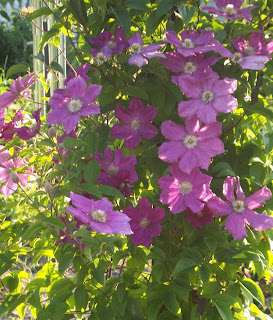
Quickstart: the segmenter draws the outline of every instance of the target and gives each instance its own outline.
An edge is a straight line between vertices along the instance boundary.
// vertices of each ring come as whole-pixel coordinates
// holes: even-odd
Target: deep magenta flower
[[[125,39],[124,32],[122,28],[116,28],[114,38],[111,31],[105,31],[101,33],[98,37],[93,37],[90,39],[90,43],[96,46],[101,49],[105,47],[110,48],[111,56],[114,55],[119,54],[125,50],[129,47],[129,44],[127,39]]]
[[[250,6],[246,8],[241,8],[242,4],[243,4],[243,0],[215,0],[215,3],[218,8],[218,9],[214,7],[210,6],[203,6],[202,9],[210,12],[217,15],[225,17],[227,19],[232,20],[238,18],[244,18],[248,21],[252,20],[252,16],[250,12],[253,8],[256,8],[256,6]]]
[[[3,93],[0,97],[0,108],[3,108],[11,104],[16,100],[19,98],[26,98],[30,97],[31,93],[31,90],[25,90],[29,87],[36,81],[37,81],[37,78],[34,78],[36,74],[36,72],[31,72],[33,73],[28,74],[25,79],[22,79],[22,77],[18,77],[10,86],[10,91],[8,92]]]
[[[29,177],[32,173],[31,167],[22,172],[16,172],[16,170],[27,166],[27,164],[23,162],[20,158],[16,157],[11,159],[11,156],[8,150],[3,150],[5,146],[0,146],[0,182],[5,184],[1,185],[0,192],[6,197],[10,195],[16,191],[19,182],[23,187],[27,186]],[[13,182],[17,179],[18,182]]]
[[[17,128],[20,128],[23,118],[22,109],[19,109],[10,122],[6,123],[3,124],[2,129],[0,133],[0,138],[7,142],[8,141],[10,141],[14,137]],[[4,110],[3,108],[2,110]]]
[[[148,60],[146,59],[157,58],[165,58],[165,54],[161,52],[157,51],[160,50],[165,45],[163,44],[159,44],[155,43],[148,45],[144,47],[143,46],[144,43],[139,33],[138,32],[134,34],[133,35],[128,41],[129,42],[131,51],[134,54],[129,58],[128,63],[131,65],[135,65],[139,67],[139,68],[143,66],[144,65],[148,64]]]
[[[207,225],[214,221],[214,217],[211,211],[208,207],[206,203],[204,207],[200,212],[194,213],[191,210],[187,209],[186,212],[188,215],[186,218],[187,221],[195,228],[199,228],[205,225]]]
[[[58,144],[62,143],[63,140],[67,137],[69,137],[73,139],[77,139],[76,133],[77,131],[77,126],[73,131],[69,133],[65,133],[60,136],[57,138],[57,142]],[[63,159],[64,160],[70,152],[71,151],[62,147],[58,146],[58,151],[59,157]],[[51,160],[57,164],[60,164],[61,162],[54,156]]]
[[[33,116],[36,121],[36,125],[31,128],[26,126],[24,126],[20,128],[15,128],[15,132],[16,132],[19,138],[26,141],[32,138],[37,134],[39,133],[41,127],[41,123],[40,116],[41,108],[33,112]]]
[[[173,163],[178,162],[179,169],[189,174],[195,167],[200,167],[207,170],[211,161],[211,157],[213,157],[224,152],[224,143],[218,138],[221,134],[222,125],[218,122],[212,123],[201,127],[201,121],[194,117],[192,118],[187,118],[185,123],[186,127],[181,126],[171,121],[164,121],[161,126],[161,131],[164,137],[172,141],[168,142],[164,142],[160,147],[158,153],[160,159],[166,162]]]
[[[124,152],[120,149],[115,149],[114,152],[108,147],[104,150],[104,157],[102,153],[97,152],[94,154],[94,158],[101,166],[104,172],[101,172],[96,182],[98,184],[103,183],[107,183],[114,176],[119,174],[121,170],[125,170],[129,172],[130,178],[130,182],[133,183],[138,180],[137,174],[135,170],[135,167],[137,163],[136,156],[133,155],[125,156]]]
[[[47,117],[48,124],[56,124],[63,123],[64,128],[67,133],[70,133],[77,125],[81,118],[100,113],[100,108],[98,104],[91,103],[97,98],[101,91],[102,87],[103,86],[92,84],[88,87],[86,81],[81,77],[76,77],[67,83],[67,89],[55,89],[53,96],[49,99],[49,104],[52,108],[52,110],[48,115],[48,119]]]
[[[148,248],[151,246],[153,238],[156,236],[159,236],[162,230],[161,222],[164,218],[165,214],[165,209],[158,207],[152,208],[151,204],[147,198],[144,197],[139,200],[138,204],[139,206],[139,210],[131,206],[126,207],[123,212],[131,218],[130,225],[132,230],[134,234],[130,237],[135,246],[139,245],[143,245]]]
[[[240,240],[247,236],[247,231],[245,227],[245,223],[257,231],[264,231],[273,228],[273,217],[266,214],[258,214],[253,210],[263,206],[265,201],[270,199],[272,196],[271,191],[265,186],[261,189],[257,191],[249,197],[245,197],[244,193],[241,187],[239,177],[237,182],[236,199],[234,194],[236,183],[236,178],[232,177],[227,177],[224,182],[223,187],[223,195],[227,198],[227,202],[214,195],[208,202],[208,206],[213,213],[214,214],[220,217],[227,215],[227,218],[225,224],[225,228],[236,240]]]
[[[239,64],[243,69],[260,70],[264,69],[265,63],[271,59],[271,54],[273,51],[273,40],[265,42],[264,32],[254,32],[250,35],[248,43],[241,35],[236,39],[231,40],[232,43],[237,52],[234,53],[233,58],[233,62]]]
[[[157,128],[150,123],[155,117],[157,113],[157,108],[149,105],[145,107],[143,103],[140,99],[134,98],[130,101],[128,109],[118,104],[115,109],[115,114],[118,119],[124,123],[123,125],[116,124],[112,127],[111,132],[111,136],[118,139],[125,139],[124,145],[129,149],[133,150],[140,144],[141,140],[141,136],[145,139],[153,139],[157,134]]]
[[[164,40],[176,47],[178,52],[186,57],[193,56],[200,53],[204,53],[212,51],[219,53],[225,57],[230,57],[232,56],[231,52],[224,47],[218,40],[214,39],[214,35],[212,31],[205,30],[201,30],[201,34],[198,34],[197,30],[185,30],[180,33],[181,40],[177,35],[175,31],[171,31],[167,30],[166,33],[167,40]]]
[[[73,207],[66,207],[66,210],[73,216],[79,220],[83,223],[88,225],[94,231],[106,234],[121,234],[130,235],[132,232],[129,224],[130,218],[124,214],[117,211],[113,211],[114,205],[109,201],[105,198],[96,201],[71,192],[70,195]]]
[[[238,105],[238,100],[231,95],[237,88],[237,80],[235,79],[224,78],[223,80],[219,80],[219,76],[215,75],[213,77],[206,79],[196,79],[190,76],[180,78],[179,82],[179,86],[182,91],[187,97],[192,98],[188,101],[180,101],[178,109],[178,113],[180,117],[191,117],[195,115],[204,123],[209,123],[216,122],[216,117],[219,112],[228,113],[236,109]]]
[[[76,69],[77,75],[78,76],[82,77],[87,83],[90,79],[86,74],[89,70],[89,66],[88,63],[85,63],[85,64],[81,66]],[[64,85],[67,86],[67,83],[71,80],[75,78],[77,76],[73,73],[75,72],[70,72],[67,77],[64,81]]]
[[[203,209],[205,203],[211,196],[211,191],[209,186],[212,179],[211,177],[204,174],[197,168],[193,169],[190,174],[186,174],[185,172],[181,171],[177,163],[175,163],[169,166],[170,173],[172,173],[158,179],[158,182],[162,191],[160,197],[160,201],[164,204],[169,204],[170,211],[176,214],[186,210],[188,207],[192,212],[197,213]]]
[[[130,172],[127,170],[120,170],[118,174],[111,176],[111,177],[108,181],[103,184],[108,185],[116,189],[121,192],[124,196],[125,197],[130,197],[131,193],[131,188],[133,184],[133,183],[131,180]]]

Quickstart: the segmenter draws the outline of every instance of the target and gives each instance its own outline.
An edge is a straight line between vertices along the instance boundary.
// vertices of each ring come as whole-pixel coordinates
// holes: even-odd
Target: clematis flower
[[[134,98],[130,101],[128,109],[118,104],[115,109],[115,114],[118,119],[124,123],[123,125],[116,124],[112,127],[111,132],[111,136],[118,139],[125,139],[124,145],[129,149],[133,150],[140,144],[141,140],[141,136],[145,139],[151,139],[155,137],[157,133],[157,129],[150,123],[155,117],[157,113],[157,108],[148,105],[145,108],[143,103],[140,99]]]
[[[188,215],[186,218],[187,221],[195,228],[199,228],[205,225],[207,225],[214,221],[214,217],[211,211],[208,207],[206,203],[204,207],[200,212],[194,213],[191,210],[187,209],[186,212]]]
[[[236,198],[234,194],[236,183],[236,177],[227,177],[224,182],[223,187],[223,194],[227,200],[227,202],[214,195],[208,202],[209,209],[217,216],[221,217],[227,215],[227,218],[225,224],[225,228],[236,240],[240,240],[247,236],[247,231],[244,224],[247,224],[254,229],[258,231],[264,231],[273,228],[273,217],[266,214],[259,214],[253,210],[263,206],[265,201],[270,199],[272,195],[270,190],[265,186],[250,196],[246,197],[240,185],[240,180],[238,177],[236,192]]]
[[[165,214],[165,209],[158,207],[152,208],[151,204],[147,198],[144,197],[139,200],[138,204],[139,206],[139,210],[131,206],[127,206],[123,211],[125,214],[131,218],[130,225],[132,230],[134,234],[130,237],[135,246],[142,245],[146,246],[148,248],[151,246],[153,238],[156,236],[159,236],[162,230],[162,227],[160,223],[164,218]]]
[[[22,172],[15,172],[17,169],[28,166],[18,157],[10,159],[11,156],[8,150],[3,150],[5,146],[0,146],[0,182],[5,183],[0,187],[0,192],[6,197],[10,195],[16,191],[18,186],[18,181],[23,187],[27,186],[29,176],[32,174],[32,170],[29,168]]]
[[[55,89],[53,96],[49,99],[49,104],[52,108],[52,110],[48,115],[48,119],[47,117],[48,124],[54,124],[63,123],[64,128],[67,133],[72,132],[77,125],[81,118],[100,113],[100,108],[98,104],[91,103],[97,98],[101,91],[102,87],[103,86],[92,84],[88,87],[86,81],[81,77],[76,77],[67,83],[67,89]]]
[[[61,135],[61,136],[57,138],[57,142],[58,144],[62,143],[63,140],[67,137],[69,137],[73,139],[77,139],[76,133],[77,131],[77,126],[73,131],[68,134],[69,133],[65,133]],[[58,153],[60,157],[60,158],[65,159],[70,152],[70,150],[63,148],[59,146],[58,147]],[[57,164],[60,164],[60,161],[54,156],[51,160]]]
[[[2,129],[0,133],[0,138],[7,142],[11,140],[15,134],[17,128],[20,128],[23,118],[22,109],[19,109],[10,122],[6,123],[4,123]]]
[[[220,42],[214,39],[214,35],[212,31],[205,30],[201,30],[201,34],[198,34],[197,30],[183,30],[180,34],[181,40],[177,35],[175,31],[171,31],[167,30],[166,33],[167,40],[164,40],[176,47],[179,53],[186,57],[193,56],[200,53],[205,53],[211,51],[219,53],[225,57],[230,57],[232,56],[231,52],[224,47]]]
[[[124,34],[124,32],[122,28],[116,28],[114,37],[113,39],[113,35],[111,31],[105,31],[101,33],[98,37],[93,37],[90,39],[90,43],[96,46],[101,49],[107,47],[111,52],[111,56],[114,55],[119,54],[128,48],[129,46],[127,39],[125,39]]]
[[[221,134],[222,125],[218,122],[212,123],[201,127],[201,121],[194,117],[192,118],[187,118],[185,123],[187,128],[185,128],[171,121],[164,121],[161,126],[162,134],[168,139],[172,141],[168,142],[164,142],[160,147],[158,153],[160,159],[166,162],[173,163],[178,162],[179,169],[189,174],[195,167],[200,167],[207,170],[211,161],[211,157],[213,157],[224,152],[224,143],[218,138]]]
[[[90,79],[86,74],[89,70],[89,66],[88,63],[85,63],[85,64],[81,66],[76,69],[77,75],[78,76],[82,77],[87,83]],[[64,84],[66,87],[68,82],[76,77],[74,73],[72,72],[70,72],[67,77],[64,81]]]
[[[144,42],[143,41],[139,33],[138,32],[134,34],[133,35],[128,41],[129,42],[131,51],[134,54],[129,58],[128,63],[131,65],[135,65],[139,67],[139,68],[143,66],[144,65],[148,64],[148,60],[146,59],[157,58],[165,58],[165,54],[161,52],[157,51],[160,50],[165,45],[163,44],[158,44],[154,43],[143,47]]]
[[[225,78],[221,81],[217,75],[207,79],[200,79],[198,80],[190,76],[179,79],[179,86],[182,91],[187,97],[192,98],[188,101],[180,101],[178,109],[178,113],[180,117],[191,117],[195,115],[204,123],[209,123],[216,122],[216,117],[219,112],[228,113],[236,109],[239,101],[230,94],[234,93],[237,88],[237,79],[234,79]]]
[[[98,64],[102,64],[108,60],[112,55],[112,50],[107,47],[105,47],[101,49],[91,49],[91,56],[93,56]]]
[[[160,201],[164,204],[169,204],[170,211],[176,214],[186,210],[188,208],[194,213],[200,212],[204,207],[205,202],[211,197],[211,191],[209,187],[212,178],[204,174],[197,168],[193,169],[190,174],[186,174],[185,172],[181,171],[177,163],[171,164],[169,168],[171,175],[167,175],[158,179],[158,182],[162,191],[160,197]]]
[[[72,216],[76,218],[83,223],[88,225],[94,231],[106,234],[119,234],[130,235],[132,232],[129,224],[130,218],[124,214],[117,211],[113,211],[114,205],[105,198],[96,201],[71,192],[70,195],[73,207],[66,207],[66,209]]]
[[[19,138],[26,141],[32,138],[37,134],[39,133],[41,127],[41,123],[40,116],[41,108],[33,112],[33,116],[36,121],[36,125],[35,126],[31,128],[26,126],[24,126],[20,128],[15,128],[15,132],[16,132]]]
[[[232,61],[239,64],[243,69],[260,70],[264,69],[265,65],[271,58],[271,54],[273,51],[273,41],[263,42],[265,41],[264,32],[254,32],[250,35],[248,43],[241,35],[236,39],[231,40],[232,43],[237,52],[234,53]]]
[[[104,183],[104,184],[112,187],[116,189],[121,192],[124,196],[125,197],[130,197],[131,193],[131,189],[133,182],[131,179],[130,172],[127,170],[120,170],[118,174],[111,176],[111,179],[110,179]]]
[[[252,16],[250,12],[253,9],[257,7],[258,6],[252,6],[245,8],[241,8],[242,4],[243,4],[243,0],[215,0],[215,3],[218,8],[218,9],[214,7],[210,6],[203,6],[202,9],[210,12],[217,15],[222,16],[229,20],[232,20],[238,18],[244,18],[248,21],[252,20]]]
[[[10,91],[8,92],[3,93],[0,97],[0,108],[3,108],[11,104],[16,100],[20,98],[26,98],[30,97],[31,93],[31,90],[25,90],[29,87],[38,79],[33,77],[36,75],[36,72],[31,72],[33,73],[28,74],[25,79],[22,79],[22,77],[18,77],[10,86]]]
[[[101,172],[96,182],[98,184],[103,183],[107,183],[114,176],[119,174],[121,170],[125,170],[129,172],[130,178],[130,182],[133,183],[138,180],[137,174],[134,167],[135,167],[137,163],[136,156],[133,155],[125,156],[123,151],[120,149],[115,149],[114,152],[108,147],[104,150],[104,157],[101,153],[97,152],[94,154],[94,158],[101,166],[104,172]]]

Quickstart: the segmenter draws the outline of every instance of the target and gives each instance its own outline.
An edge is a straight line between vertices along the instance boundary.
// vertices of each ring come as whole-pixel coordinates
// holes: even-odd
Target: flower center
[[[240,213],[242,213],[245,209],[245,205],[243,201],[241,200],[237,200],[232,204],[233,210],[234,211]]]
[[[132,52],[135,54],[137,54],[141,52],[141,45],[137,43],[133,43],[131,47],[132,48]]]
[[[197,65],[191,62],[187,62],[184,66],[183,68],[185,73],[189,74],[193,74],[197,69]]]
[[[74,99],[72,99],[68,102],[67,107],[69,111],[69,112],[74,113],[78,113],[76,112],[80,111],[83,106],[83,105],[82,101],[78,98]]]
[[[107,59],[108,58],[104,56],[103,52],[98,52],[96,56],[96,60],[99,64],[103,64]]]
[[[193,187],[193,185],[188,181],[182,181],[179,185],[180,193],[183,195],[188,194],[192,191]]]
[[[197,141],[198,143],[197,137],[193,135],[190,135],[186,136],[183,140],[183,142],[186,148],[191,149],[196,147],[197,145]]]
[[[141,126],[140,120],[137,118],[136,118],[131,121],[130,126],[132,130],[136,130],[139,129],[140,125]]]
[[[143,228],[147,228],[149,226],[150,222],[147,218],[145,218],[141,220],[139,224],[139,226]]]
[[[242,54],[240,52],[236,52],[233,56],[233,61],[234,63],[238,63],[242,62],[243,58],[242,59]]]
[[[197,217],[200,218],[203,216],[203,212],[201,211],[197,213]]]
[[[107,42],[107,46],[111,49],[115,49],[116,48],[116,44],[115,41],[111,40]]]
[[[110,164],[107,169],[107,171],[110,175],[115,174],[117,174],[119,171],[119,167],[115,166],[112,164]]]
[[[254,55],[255,53],[254,49],[252,48],[254,47],[248,46],[245,48],[245,53],[250,56],[250,55]]]
[[[91,214],[92,219],[97,222],[106,223],[108,219],[108,215],[102,210],[98,209],[93,209],[95,210],[92,210],[90,214]]]
[[[208,103],[212,102],[214,98],[214,94],[213,92],[209,90],[206,90],[202,92],[201,96],[201,100],[206,103]]]
[[[228,4],[227,6],[222,9],[222,13],[223,12],[228,15],[232,15],[237,14],[237,10],[235,9],[233,4]]]
[[[182,42],[182,47],[186,49],[191,49],[195,47],[193,46],[195,46],[193,41],[191,39],[187,38],[183,41]]]

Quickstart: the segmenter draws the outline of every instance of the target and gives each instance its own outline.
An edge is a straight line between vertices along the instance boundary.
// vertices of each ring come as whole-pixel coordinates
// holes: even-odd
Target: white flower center
[[[96,56],[96,60],[99,64],[103,64],[107,59],[106,55],[105,57],[103,53],[104,52],[98,52]]]
[[[243,61],[242,54],[240,52],[236,52],[233,56],[233,61],[234,63],[238,63],[238,64],[242,62]]]
[[[237,14],[237,10],[235,9],[233,4],[228,4],[226,7],[222,8],[222,12],[228,15],[232,15]]]
[[[140,227],[145,228],[149,226],[150,222],[147,218],[145,218],[141,220],[139,224]]]
[[[187,62],[184,66],[183,69],[185,73],[189,74],[193,74],[197,69],[197,65],[191,62]]]
[[[135,54],[137,54],[141,52],[141,45],[137,43],[133,43],[131,47],[132,52]]]
[[[212,102],[214,98],[214,94],[213,92],[209,90],[206,90],[202,92],[201,95],[201,100],[206,103],[208,103]]]
[[[194,48],[195,44],[194,43],[191,39],[187,38],[183,41],[182,42],[182,47],[186,49],[190,49]]]
[[[245,205],[243,201],[241,200],[237,200],[232,204],[233,210],[234,211],[240,213],[242,213],[245,209]]]
[[[80,111],[83,106],[83,105],[82,101],[78,98],[74,99],[72,99],[68,102],[67,107],[69,111],[69,112],[74,113],[78,113],[76,112]]]
[[[116,44],[115,41],[111,40],[107,42],[107,46],[111,49],[115,49],[116,48]]]
[[[140,120],[137,118],[136,118],[131,121],[130,126],[132,130],[136,130],[139,129],[140,125],[141,126]]]
[[[252,48],[254,47],[248,46],[245,48],[245,53],[250,56],[250,55],[254,55],[255,53],[254,49]]]
[[[119,167],[116,166],[112,164],[110,164],[107,169],[107,171],[110,175],[113,174],[117,174],[119,171]]]
[[[93,209],[95,210],[92,210],[90,214],[93,220],[97,222],[106,223],[108,219],[108,215],[102,210],[98,209]]]
[[[193,185],[188,181],[182,181],[179,185],[180,193],[183,195],[188,194],[192,191],[193,187]]]
[[[183,140],[183,144],[184,144],[186,148],[191,149],[196,147],[197,145],[197,141],[198,143],[197,137],[193,135],[190,135],[186,136]]]

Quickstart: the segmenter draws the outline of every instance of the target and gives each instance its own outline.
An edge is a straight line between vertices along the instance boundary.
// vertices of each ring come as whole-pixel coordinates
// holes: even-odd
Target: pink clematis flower
[[[141,136],[145,139],[150,139],[154,138],[157,134],[157,129],[150,123],[155,117],[157,113],[157,108],[148,105],[145,108],[143,103],[140,99],[134,98],[130,101],[128,109],[118,104],[115,109],[115,113],[116,117],[124,123],[123,125],[116,124],[112,127],[111,132],[111,136],[118,139],[125,139],[124,145],[129,149],[133,150],[140,144],[141,140]]]
[[[225,57],[230,57],[232,56],[231,52],[224,47],[220,42],[214,39],[214,35],[212,31],[205,30],[201,30],[201,34],[198,34],[197,30],[185,30],[180,33],[181,40],[178,36],[175,31],[171,31],[167,30],[166,33],[167,40],[164,40],[176,47],[179,53],[186,57],[193,56],[200,53],[204,53],[212,51],[219,53]]]
[[[234,53],[232,62],[240,64],[243,69],[260,70],[264,69],[265,65],[271,58],[271,54],[273,51],[273,41],[264,42],[265,40],[264,34],[261,30],[261,32],[254,32],[250,35],[248,43],[241,35],[236,39],[231,40],[232,43],[237,52]]]
[[[109,201],[105,198],[96,201],[71,192],[70,195],[73,207],[66,207],[66,210],[73,216],[83,223],[88,225],[94,231],[106,234],[119,234],[130,235],[132,232],[129,224],[130,218],[124,214],[117,211],[113,211],[114,205]]]
[[[92,48],[91,51],[91,56],[92,56],[96,59],[94,59],[98,64],[102,64],[106,62],[112,55],[112,51],[107,47],[105,47],[101,49],[96,49]]]
[[[162,191],[160,197],[160,201],[164,204],[169,204],[170,211],[176,214],[186,210],[188,207],[192,212],[196,213],[200,212],[204,207],[205,202],[211,197],[211,191],[209,187],[212,178],[204,174],[197,168],[193,169],[190,174],[186,174],[185,172],[181,171],[177,163],[171,164],[169,168],[171,175],[167,175],[158,179],[158,182]]]
[[[196,213],[193,213],[191,210],[187,209],[186,212],[188,215],[186,218],[187,221],[195,228],[199,228],[205,225],[207,225],[214,221],[214,217],[211,211],[208,207],[206,203],[204,207],[200,212]]]
[[[243,5],[243,0],[215,0],[215,3],[218,8],[218,9],[214,7],[210,6],[203,6],[202,9],[210,12],[217,15],[222,16],[229,20],[231,20],[239,18],[244,18],[248,21],[252,20],[252,16],[250,12],[252,9],[256,8],[256,6],[252,6],[245,8],[239,8]]]
[[[200,120],[194,117],[195,118],[187,118],[185,123],[187,128],[185,128],[171,121],[164,121],[161,126],[162,134],[168,139],[172,141],[168,142],[164,142],[160,147],[158,153],[160,159],[166,162],[173,163],[177,162],[180,169],[188,174],[196,167],[200,167],[207,170],[211,161],[211,157],[213,157],[224,152],[224,143],[218,138],[221,134],[222,125],[218,122],[206,125],[202,127]]]
[[[20,128],[23,118],[22,109],[19,109],[10,122],[6,123],[4,123],[2,129],[0,133],[0,138],[7,142],[8,141],[10,141],[14,136],[16,132],[17,128]]]
[[[236,198],[235,198],[234,194],[236,183],[236,178],[232,177],[227,177],[224,182],[223,187],[223,194],[228,201],[225,201],[214,195],[208,202],[209,209],[216,215],[220,217],[227,215],[227,218],[225,224],[225,228],[236,240],[240,240],[247,236],[247,231],[244,224],[247,224],[254,229],[258,231],[264,231],[273,228],[273,217],[266,214],[258,214],[253,210],[263,206],[265,201],[270,199],[272,196],[271,191],[265,186],[250,196],[245,198],[244,193],[240,185],[240,181],[238,177],[237,185]]]
[[[146,59],[157,58],[165,58],[165,54],[161,52],[157,51],[159,50],[165,45],[163,44],[158,44],[154,43],[143,47],[144,42],[143,41],[139,33],[137,31],[128,41],[131,47],[131,52],[134,54],[129,58],[128,63],[131,65],[135,65],[139,67],[139,68],[143,66],[144,65],[148,64],[148,60]]]
[[[187,97],[192,98],[188,101],[180,101],[178,109],[178,113],[180,117],[191,117],[195,115],[204,123],[209,123],[216,122],[216,117],[219,112],[228,113],[236,109],[239,101],[230,94],[234,93],[237,88],[237,80],[235,79],[224,78],[223,80],[219,80],[219,76],[215,75],[213,77],[206,79],[200,79],[198,80],[190,76],[184,77],[179,79],[179,86],[182,91]]]
[[[49,99],[49,104],[52,108],[52,110],[48,115],[48,119],[47,117],[48,124],[56,124],[63,123],[64,128],[67,133],[72,132],[77,125],[81,118],[100,113],[100,108],[98,104],[91,103],[97,98],[101,91],[102,87],[103,86],[92,84],[88,87],[86,81],[81,77],[76,77],[67,83],[67,89],[55,89],[53,96]]]
[[[87,83],[90,79],[86,74],[89,70],[89,66],[88,63],[85,63],[85,64],[81,66],[76,69],[77,75],[78,76],[82,77]],[[77,76],[72,72],[70,72],[67,77],[64,81],[64,85],[67,86],[67,83],[71,80],[75,78]]]
[[[144,197],[139,200],[138,204],[139,206],[139,210],[131,206],[124,208],[124,213],[131,218],[130,225],[132,230],[134,234],[130,237],[135,246],[142,245],[146,246],[148,248],[151,246],[153,238],[160,235],[162,230],[161,222],[164,218],[165,214],[165,209],[158,207],[152,208],[151,204],[147,198]]]
[[[23,172],[15,172],[17,169],[28,166],[18,157],[10,159],[11,156],[8,150],[3,150],[5,146],[0,146],[0,182],[4,182],[0,189],[0,192],[6,197],[10,195],[16,191],[18,186],[18,181],[23,187],[27,186],[28,179],[32,172],[33,171],[29,168]]]
[[[25,79],[22,79],[22,77],[18,77],[10,86],[10,91],[8,92],[3,93],[0,97],[0,108],[3,108],[11,104],[16,100],[20,98],[26,98],[30,97],[31,93],[31,90],[25,90],[29,87],[38,79],[33,77],[36,75],[36,72],[31,72],[33,73],[28,74]]]
[[[41,126],[41,122],[40,117],[41,108],[33,112],[33,116],[36,121],[36,125],[35,126],[31,128],[26,126],[24,126],[20,128],[15,128],[15,132],[16,132],[19,138],[26,141],[32,138],[38,134],[40,130]]]

